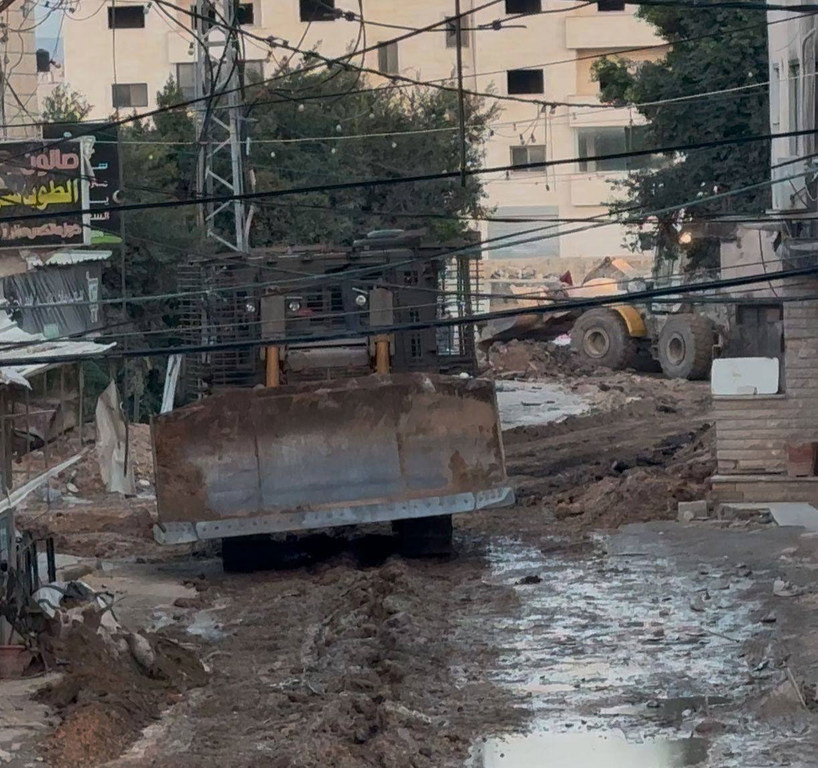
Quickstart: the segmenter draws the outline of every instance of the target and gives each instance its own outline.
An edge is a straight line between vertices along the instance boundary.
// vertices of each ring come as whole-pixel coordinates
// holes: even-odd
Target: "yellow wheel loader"
[[[450,327],[377,334],[377,328],[472,314],[471,293],[477,271],[473,256],[446,256],[446,248],[424,244],[420,233],[390,231],[373,234],[347,248],[266,249],[249,255],[190,260],[185,269],[183,284],[192,298],[181,314],[191,340],[218,342],[264,341],[263,351],[252,343],[187,359],[183,378],[189,404],[157,417],[152,425],[158,513],[156,540],[169,544],[221,538],[226,570],[251,569],[255,551],[272,535],[368,523],[393,523],[405,554],[442,554],[451,550],[451,514],[513,504],[514,494],[507,481],[494,383],[470,377],[475,368],[474,329],[468,322]],[[333,341],[310,341],[310,337],[337,335]]]
[[[613,369],[650,367],[651,362],[657,363],[668,378],[706,379],[709,375],[714,353],[720,341],[716,324],[708,317],[694,311],[669,314],[657,314],[645,306],[618,304],[613,306],[597,307],[586,311],[575,321],[571,334],[572,347],[577,353],[590,362]]]

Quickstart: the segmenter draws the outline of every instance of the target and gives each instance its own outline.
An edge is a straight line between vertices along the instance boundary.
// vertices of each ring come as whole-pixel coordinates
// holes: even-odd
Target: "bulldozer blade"
[[[425,374],[395,374],[255,390],[229,390],[155,418],[152,428],[159,523],[154,532],[161,543],[177,543],[201,539],[298,530],[439,515],[513,503],[513,494],[507,483],[498,411],[493,382]]]

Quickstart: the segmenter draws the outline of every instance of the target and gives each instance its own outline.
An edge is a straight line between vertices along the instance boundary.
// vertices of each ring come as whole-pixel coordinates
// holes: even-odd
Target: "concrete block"
[[[774,394],[778,392],[779,384],[779,360],[775,358],[720,358],[713,361],[711,377],[711,390],[714,395],[733,395]]]
[[[678,505],[677,519],[681,522],[690,522],[697,518],[706,518],[708,515],[708,505],[706,500],[698,500],[687,502],[679,502]]]

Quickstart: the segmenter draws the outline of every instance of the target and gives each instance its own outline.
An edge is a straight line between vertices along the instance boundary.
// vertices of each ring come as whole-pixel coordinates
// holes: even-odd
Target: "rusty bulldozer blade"
[[[497,405],[493,382],[424,374],[395,374],[276,388],[226,391],[158,417],[152,425],[159,521],[154,533],[162,544],[442,515],[513,503],[513,493],[507,484]]]

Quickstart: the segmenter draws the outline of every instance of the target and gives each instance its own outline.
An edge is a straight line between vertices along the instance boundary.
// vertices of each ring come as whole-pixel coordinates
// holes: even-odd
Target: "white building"
[[[521,97],[538,103],[500,102],[504,109],[486,146],[485,166],[501,166],[625,151],[639,119],[634,110],[563,106],[543,111],[538,104],[544,100],[581,104],[598,103],[598,87],[590,78],[590,66],[597,56],[639,47],[628,58],[656,58],[663,49],[650,26],[634,17],[621,0],[605,0],[568,11],[564,0],[508,0],[470,15],[464,35],[464,68],[467,89]],[[172,75],[192,97],[195,50],[189,14],[158,4],[103,0],[77,0],[74,13],[67,15],[63,29],[66,81],[94,106],[90,117],[107,117],[116,109],[145,111],[155,106],[155,96]],[[596,163],[589,161],[536,170],[501,172],[486,179],[489,205],[496,207],[496,217],[553,217],[581,219],[606,213],[604,204],[615,196],[610,184],[626,170],[625,162]],[[263,38],[273,35],[326,56],[340,56],[354,48],[360,24],[337,16],[331,9],[358,12],[358,3],[330,0],[252,0],[239,6],[245,29]],[[540,271],[561,272],[570,267],[579,278],[603,256],[622,256],[646,263],[650,257],[628,252],[622,227],[607,226],[496,251],[491,260],[534,266]],[[444,27],[353,58],[355,64],[427,80],[451,79],[455,66],[455,35]],[[372,0],[363,3],[367,47],[399,36],[403,30],[376,26],[375,21],[414,29],[454,15],[454,2]],[[247,69],[270,75],[275,70],[268,45],[245,37]],[[532,227],[530,223],[487,222],[482,234],[489,238]],[[492,21],[508,20],[500,30],[490,29]],[[471,0],[462,0],[463,11],[471,7]],[[578,224],[566,224],[564,230],[578,229]]]

